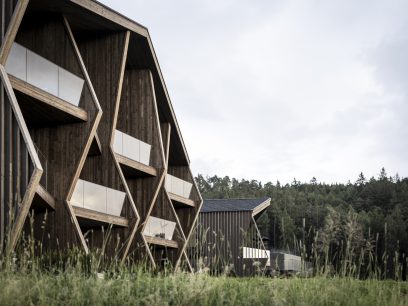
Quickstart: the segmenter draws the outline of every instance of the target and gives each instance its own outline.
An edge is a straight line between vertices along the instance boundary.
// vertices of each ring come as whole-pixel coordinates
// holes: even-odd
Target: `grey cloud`
[[[343,182],[354,179],[361,170],[368,176],[376,175],[384,165],[390,174],[398,171],[403,176],[408,174],[406,152],[408,148],[406,122],[408,105],[407,100],[408,62],[405,58],[408,50],[406,19],[407,3],[398,0],[390,2],[362,0],[356,1],[246,1],[242,0],[206,1],[121,1],[103,0],[109,5],[149,28],[195,172],[268,180],[290,182],[295,177],[306,182],[315,175],[320,181]]]

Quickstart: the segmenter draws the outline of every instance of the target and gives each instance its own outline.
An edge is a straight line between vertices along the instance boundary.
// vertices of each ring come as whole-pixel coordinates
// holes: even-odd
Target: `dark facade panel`
[[[223,273],[229,273],[241,276],[247,276],[262,273],[267,262],[267,258],[248,258],[246,257],[259,257],[259,253],[265,255],[265,250],[255,222],[250,211],[227,211],[223,212],[201,212],[199,218],[195,232],[195,242],[190,242],[189,255],[196,270],[207,269],[214,274]],[[261,250],[258,252],[254,250]]]

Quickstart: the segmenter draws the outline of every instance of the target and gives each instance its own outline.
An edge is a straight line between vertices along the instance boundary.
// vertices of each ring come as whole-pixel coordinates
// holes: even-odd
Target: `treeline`
[[[315,177],[307,184],[294,179],[292,183],[283,185],[279,181],[263,183],[258,181],[215,176],[211,177],[196,176],[196,181],[204,198],[236,198],[271,197],[271,205],[258,221],[261,234],[269,239],[270,248],[282,249],[302,255],[310,261],[319,261],[320,266],[327,272],[331,270],[341,273],[356,274],[360,277],[373,273],[380,278],[406,274],[408,246],[408,178],[401,178],[397,175],[390,177],[383,168],[377,178],[366,179],[362,172],[354,183],[340,184],[327,184],[318,182]],[[352,269],[357,271],[347,271]]]

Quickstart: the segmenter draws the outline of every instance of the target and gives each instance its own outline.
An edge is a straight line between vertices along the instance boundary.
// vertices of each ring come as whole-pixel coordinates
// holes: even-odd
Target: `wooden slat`
[[[118,226],[124,227],[128,227],[129,225],[129,220],[123,217],[120,217],[102,213],[96,211],[83,208],[74,206],[72,205],[73,210],[76,216],[76,217],[81,218],[92,220],[107,224],[112,224]]]
[[[92,1],[86,0],[69,0],[72,2],[90,11],[110,20],[134,32],[144,36],[148,36],[148,32],[146,28],[142,26],[122,15],[114,11],[100,3]]]
[[[167,122],[161,124],[161,131],[163,136],[162,138],[164,142],[163,145],[165,151],[166,165],[168,168],[169,158],[170,139],[171,135],[171,124]]]
[[[75,40],[75,39],[68,21],[64,15],[63,20],[65,28],[68,35],[82,72],[85,78],[85,82],[87,85],[90,92],[97,112],[93,121],[92,126],[88,134],[88,139],[85,145],[83,150],[82,155],[76,166],[76,171],[75,171],[71,185],[66,196],[66,199],[70,199],[71,198],[83,167],[91,145],[92,141],[96,135],[96,131],[102,116],[102,110],[89,77],[88,73]],[[86,253],[89,253],[89,249],[83,234],[81,230],[72,205],[66,200],[66,206],[73,222],[77,234]]]
[[[169,197],[172,201],[174,206],[180,206],[179,204],[182,206],[195,207],[195,205],[194,201],[188,198],[183,197],[176,194],[175,194],[168,192]],[[173,202],[177,202],[178,204],[177,204]]]
[[[182,248],[182,252],[185,253],[186,248],[190,238],[197,223],[203,203],[203,200],[198,188],[197,184],[191,171],[191,170],[190,166],[188,170],[190,175],[190,176],[193,180],[193,186],[196,190],[198,195],[199,201],[199,203],[196,203],[195,211],[195,215],[193,221],[189,230],[186,234],[186,242]],[[175,272],[179,270],[179,267],[180,261],[179,261],[175,268]],[[188,262],[190,261],[189,260],[187,256],[186,257]]]
[[[172,248],[178,248],[178,243],[175,241],[157,237],[153,237],[145,235],[144,236],[144,237],[147,242],[147,243]]]
[[[158,108],[154,84],[152,73],[149,70],[150,85],[151,83],[153,101],[154,113],[156,119],[155,121],[157,126],[157,130],[159,131],[158,135],[159,139],[161,158],[162,156],[163,168],[167,170],[167,164],[165,154],[164,144],[162,135],[160,131],[160,123],[158,111]]]
[[[34,167],[33,172],[20,205],[20,209],[16,217],[10,234],[10,238],[8,243],[6,252],[9,254],[13,251],[16,245],[29,211],[30,206],[34,197],[36,189],[39,183],[43,170],[27,127],[20,109],[4,66],[0,65],[0,75],[9,100],[13,110],[14,115],[16,119]]]
[[[45,203],[49,206],[49,209],[55,210],[56,204],[55,198],[41,185],[38,185],[36,191],[36,193],[43,201]]]
[[[13,88],[16,90],[42,102],[52,107],[54,107],[71,115],[83,121],[88,121],[88,113],[83,109],[73,105],[66,101],[44,91],[39,88],[34,86],[11,75],[8,75]]]
[[[11,49],[13,43],[25,12],[29,1],[27,0],[19,0],[16,6],[5,35],[2,44],[0,52],[0,64],[5,65],[6,61]]]
[[[21,132],[27,147],[30,157],[33,162],[35,168],[42,171],[43,170],[37,154],[26,124],[20,108],[11,85],[10,80],[4,67],[4,66],[0,65],[0,73],[2,81],[7,93],[8,97]]]
[[[135,219],[132,225],[131,231],[128,237],[128,241],[123,252],[121,262],[124,263],[137,231],[138,226],[140,221],[140,216],[138,212],[129,188],[116,156],[113,150],[113,145],[116,126],[123,86],[123,82],[126,64],[129,44],[130,32],[131,31],[127,31],[125,36],[121,59],[120,73],[117,88],[114,111],[110,137],[110,144],[109,149],[115,163],[115,166],[118,172],[126,193],[129,200],[130,204],[132,210],[135,215]]]
[[[115,153],[116,160],[121,164],[134,169],[138,171],[140,175],[134,175],[137,176],[143,176],[143,174],[146,174],[152,176],[157,176],[157,171],[154,167],[146,165],[126,157],[117,153]],[[126,173],[124,171],[124,173],[126,177]]]
[[[79,50],[77,45],[75,39],[68,21],[64,15],[63,19],[65,28],[68,35],[71,41],[72,45],[73,48],[78,61],[84,77],[87,84],[92,97],[96,107],[98,111],[102,112],[102,110],[95,92],[90,79]]]
[[[268,198],[266,201],[258,205],[252,212],[252,216],[255,216],[261,212],[269,206],[270,206],[270,200],[272,199]]]
[[[122,52],[121,65],[120,74],[118,82],[117,92],[116,96],[114,112],[113,116],[112,129],[110,137],[110,146],[113,148],[115,133],[120,106],[120,102],[122,93],[124,76],[125,72],[127,57],[129,44],[130,32],[128,31],[127,30],[124,43],[124,47]]]

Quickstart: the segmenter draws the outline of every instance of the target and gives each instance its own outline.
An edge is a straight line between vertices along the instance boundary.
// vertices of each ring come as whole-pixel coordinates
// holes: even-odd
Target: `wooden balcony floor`
[[[174,194],[170,192],[168,192],[169,198],[171,199],[174,206],[174,207],[179,208],[185,208],[190,207],[188,208],[193,208],[195,207],[195,203],[193,200]]]
[[[172,240],[170,240],[158,237],[154,237],[145,235],[144,236],[146,240],[149,244],[153,244],[161,247],[178,248],[178,244],[176,241]]]
[[[151,176],[157,176],[157,171],[155,167],[149,166],[128,158],[120,154],[116,153],[115,154],[116,158],[120,164],[122,168],[122,170],[126,178],[133,178]]]
[[[100,228],[101,226],[108,225],[112,224],[113,226],[122,227],[128,227],[130,222],[127,218],[121,217],[116,216],[103,213],[92,210],[79,207],[72,205],[73,210],[75,214],[78,219],[79,224],[83,227],[90,228]]]
[[[85,110],[44,91],[28,83],[9,75],[10,82],[16,94],[16,97],[27,124],[34,127],[49,126],[80,122],[86,122],[88,119],[88,114]]]

